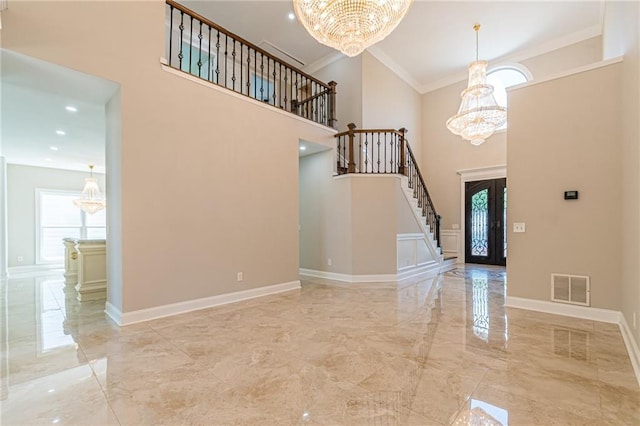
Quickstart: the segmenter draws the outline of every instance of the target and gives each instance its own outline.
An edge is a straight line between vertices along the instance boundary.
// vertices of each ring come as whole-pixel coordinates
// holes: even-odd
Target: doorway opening
[[[465,183],[465,262],[473,263],[505,266],[507,254],[506,223],[507,191],[506,178],[468,182]]]

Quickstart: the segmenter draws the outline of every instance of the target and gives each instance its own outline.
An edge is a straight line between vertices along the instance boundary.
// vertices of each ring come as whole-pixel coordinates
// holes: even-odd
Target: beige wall
[[[336,81],[338,84],[336,88],[337,93],[336,98],[337,129],[341,131],[347,130],[348,123],[355,123],[358,127],[362,127],[363,123],[363,111],[362,98],[363,94],[362,79],[362,55],[353,58],[345,57],[333,62],[312,74],[322,81]]]
[[[352,252],[353,260],[352,273],[356,275],[377,274],[395,274],[397,270],[397,250],[396,246],[397,234],[397,209],[392,202],[397,199],[396,192],[399,187],[399,179],[395,177],[355,175],[355,176],[342,178],[350,181],[351,186],[352,242]]]
[[[407,137],[417,160],[421,155],[422,122],[421,117],[421,95],[385,65],[365,50],[362,55],[362,78],[363,94],[362,98],[363,128],[388,128],[399,129],[405,127],[408,131]]]
[[[602,59],[602,37],[598,36],[531,58],[521,62],[532,74],[535,80],[540,80],[545,79],[561,72],[599,61]]]
[[[30,266],[36,264],[36,189],[47,189],[73,191],[81,192],[84,185],[84,179],[88,177],[88,173],[48,168],[9,164],[7,168],[7,205],[8,227],[8,245],[9,267],[24,266]],[[94,174],[98,180],[100,188],[105,190],[105,182],[104,175]],[[24,262],[17,262],[17,256],[23,256]]]
[[[636,2],[606,2],[603,47],[605,59],[624,55],[621,80],[622,86],[622,214],[620,219],[622,224],[622,249],[621,308],[638,344],[640,344],[640,326],[633,327],[633,315],[640,316],[640,146],[640,4]]]
[[[121,138],[119,159],[107,152],[107,174],[114,170],[120,170],[119,187],[110,187],[121,204],[121,241],[112,241],[119,236],[109,233],[110,243],[121,244],[122,260],[121,305],[118,297],[109,300],[124,312],[298,280],[298,139],[328,144],[334,143],[331,131],[276,112],[259,103],[237,98],[226,91],[207,87],[164,71],[158,62],[165,49],[165,4],[160,2],[16,2],[3,15],[2,43],[5,48],[120,83]],[[236,282],[236,272],[244,271],[244,282]],[[108,152],[115,142],[107,137]]]
[[[326,151],[300,158],[299,175],[300,209],[300,268],[348,274],[352,274],[352,260],[350,184],[348,180],[336,180],[332,177],[334,156],[333,151]],[[328,265],[328,259],[332,260],[332,265]]]
[[[344,176],[336,178],[332,176],[333,153],[329,151],[300,158],[300,268],[352,275],[393,274],[397,273],[397,235],[403,233],[417,233],[421,231],[400,188],[400,179],[396,176]],[[332,259],[332,265],[328,265],[328,259]]]
[[[442,229],[451,229],[453,225],[462,225],[460,214],[460,176],[456,173],[461,170],[473,169],[506,164],[507,133],[503,131],[495,133],[481,146],[474,146],[449,132],[445,124],[448,118],[457,112],[460,104],[460,94],[466,87],[467,81],[463,81],[426,93],[422,97],[422,155],[419,160],[421,170],[438,212],[442,217]],[[534,80],[541,80],[563,71],[595,62],[601,60],[601,37],[596,37],[527,60],[522,62],[533,74]]]
[[[550,273],[557,273],[591,276],[591,305],[598,308],[620,310],[621,208],[621,99],[620,82],[622,66],[620,63],[512,90],[510,94],[510,105],[507,154],[509,255],[507,265],[509,280],[508,295],[550,301]],[[567,190],[579,190],[580,200],[565,201],[562,194]],[[511,233],[513,222],[526,222],[526,233]]]
[[[345,57],[333,62],[313,74],[318,78],[327,81],[332,79],[338,82],[337,93],[338,130],[347,130],[347,124],[354,122],[358,128],[390,128],[399,129],[403,127],[408,129],[408,137],[416,158],[421,158],[422,123],[421,108],[421,95],[369,52],[365,51],[356,58]]]

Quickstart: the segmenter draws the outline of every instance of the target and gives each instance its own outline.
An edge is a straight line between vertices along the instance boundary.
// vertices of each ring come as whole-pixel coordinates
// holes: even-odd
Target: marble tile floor
[[[12,278],[2,286],[0,425],[67,424],[90,425],[480,425],[640,425],[640,393],[618,326],[504,307],[506,274],[503,268],[466,266],[427,280],[392,283],[347,284],[303,276],[302,289],[120,328],[104,317],[104,302],[76,302],[73,289],[66,289],[60,275]]]

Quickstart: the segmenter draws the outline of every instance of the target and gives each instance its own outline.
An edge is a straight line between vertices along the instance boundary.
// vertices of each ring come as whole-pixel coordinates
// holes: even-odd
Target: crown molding
[[[595,37],[602,35],[602,23],[598,24],[562,37],[550,41],[514,54],[508,55],[494,59],[490,61],[491,68],[497,68],[513,62],[521,62],[553,51]],[[466,80],[468,72],[464,71],[463,72],[452,74],[436,81],[419,86],[419,93],[424,94]]]
[[[401,79],[409,85],[415,90],[420,93],[420,85],[417,80],[412,77],[405,69],[387,55],[379,46],[373,45],[366,49],[367,53],[368,52],[382,63],[388,68],[392,71]]]
[[[334,62],[345,57],[346,57],[343,53],[337,52],[332,52],[309,64],[302,68],[302,71],[312,75],[312,74]]]

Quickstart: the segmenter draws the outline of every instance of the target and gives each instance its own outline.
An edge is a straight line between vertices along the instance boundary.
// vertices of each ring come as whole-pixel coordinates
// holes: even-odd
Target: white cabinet
[[[64,238],[65,250],[65,283],[68,285],[74,285],[78,293],[77,297],[78,301],[95,300],[106,298],[107,281],[106,274],[106,240],[84,240]]]

